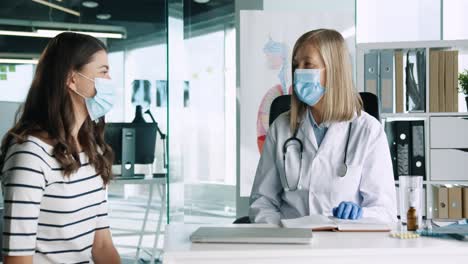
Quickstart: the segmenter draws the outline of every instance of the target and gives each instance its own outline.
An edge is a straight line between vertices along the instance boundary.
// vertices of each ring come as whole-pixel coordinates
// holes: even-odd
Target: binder
[[[448,210],[449,218],[452,219],[461,219],[462,217],[462,188],[460,187],[453,187],[448,189],[448,198],[449,206]]]
[[[410,121],[396,121],[396,131],[395,129],[396,136],[396,142],[397,170],[397,176],[406,175],[410,175],[410,164],[411,164],[410,160],[411,154],[410,155],[411,138]]]
[[[364,85],[365,85],[364,89],[366,92],[370,92],[378,96],[378,53],[376,52],[371,52],[364,55],[365,70],[364,73],[365,82]]]
[[[411,51],[408,51],[406,57],[405,75],[406,93],[406,107],[408,111],[414,111],[418,112],[420,111],[424,111],[424,102],[420,96],[420,92],[415,77],[418,70],[417,63],[415,68],[415,63],[411,62],[410,63]],[[412,106],[411,101],[413,104]]]
[[[423,176],[424,181],[426,179],[425,158],[425,148],[424,125],[424,121],[411,121],[411,151],[410,155],[411,155],[410,159],[411,164],[410,169],[410,175]]]
[[[380,52],[379,57],[380,55],[379,79],[380,83],[379,95],[381,103],[381,113],[393,113],[393,106],[394,102],[393,95],[393,58],[394,54],[392,50],[386,50]]]
[[[426,180],[425,137],[424,121],[400,121],[386,122],[384,129],[387,136],[393,168],[394,178],[397,181],[399,176],[406,175],[422,176],[424,180]]]
[[[438,103],[439,101],[439,112],[444,112],[446,111],[445,104],[445,58],[445,51],[440,51],[439,60],[439,67],[438,71],[439,75],[439,79],[438,81],[439,85],[438,90],[439,98]]]
[[[404,84],[403,77],[403,55],[402,51],[396,51],[395,54],[395,74],[396,106],[396,112],[399,113],[403,113],[404,111],[404,106],[403,99],[404,95],[403,88]]]
[[[397,182],[398,178],[398,168],[396,152],[396,148],[397,144],[394,131],[395,131],[395,126],[396,122],[385,122],[385,126],[384,129],[386,134],[391,156],[393,170],[394,178]]]
[[[439,98],[438,89],[439,83],[438,79],[439,75],[438,71],[439,67],[439,61],[440,51],[430,50],[429,67],[430,76],[429,83],[429,91],[430,93],[429,98],[430,102],[429,106],[430,112],[439,112]]]
[[[442,219],[446,219],[449,217],[448,208],[448,188],[440,186],[438,189],[437,201],[438,217],[438,218]]]
[[[458,112],[458,99],[459,95],[458,88],[458,59],[459,51],[457,50],[455,50],[451,52],[453,52],[454,60],[454,81],[455,81],[454,85],[455,93],[454,91],[453,106],[453,110],[454,112]]]
[[[416,53],[417,76],[418,82],[418,86],[417,84],[419,94],[420,102],[420,108],[419,110],[425,111],[426,109],[426,57],[425,50],[418,50]]]
[[[454,70],[454,60],[453,53],[450,51],[446,51],[444,52],[445,56],[445,106],[445,111],[448,112],[453,112],[454,84],[453,74]]]
[[[468,187],[464,187],[463,190],[462,196],[463,200],[462,202],[463,206],[463,218],[468,218]]]

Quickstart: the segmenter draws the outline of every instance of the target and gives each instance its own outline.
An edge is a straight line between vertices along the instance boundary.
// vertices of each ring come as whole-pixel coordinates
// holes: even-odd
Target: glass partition
[[[235,62],[234,1],[214,1],[204,4],[193,1],[171,1],[169,5],[169,100],[170,162],[169,178],[170,182],[169,207],[170,221],[189,223],[231,223],[235,216]]]

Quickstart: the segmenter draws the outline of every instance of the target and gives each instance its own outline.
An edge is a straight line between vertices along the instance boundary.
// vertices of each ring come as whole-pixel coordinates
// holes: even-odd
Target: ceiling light
[[[74,10],[67,8],[63,7],[59,5],[48,2],[44,0],[32,0],[32,1],[49,7],[52,8],[68,13],[76,16],[80,16],[80,13]]]
[[[97,2],[93,1],[86,1],[82,2],[82,4],[84,7],[91,8],[95,8],[99,6],[99,4]]]
[[[4,30],[0,30],[0,35],[17,36],[34,37],[41,37],[39,36],[38,36],[37,32],[18,31],[12,31]]]
[[[107,20],[111,18],[111,14],[105,13],[101,13],[103,14],[98,14],[96,15],[97,19],[103,20]]]
[[[37,29],[39,30],[33,32],[23,31],[16,31],[0,30],[0,35],[19,36],[29,37],[33,37],[52,38],[59,34],[63,32],[67,32],[69,30],[57,30],[41,29]],[[94,37],[101,38],[113,38],[120,39],[124,38],[124,33],[104,32],[81,31],[70,31],[77,33],[90,35]]]
[[[194,0],[194,2],[201,4],[205,4],[211,1],[209,0]]]
[[[73,32],[81,34],[85,34],[98,38],[108,38],[121,39],[125,37],[122,33],[102,32],[81,31],[76,31],[58,30],[38,29],[37,32],[40,35],[52,38],[59,34],[63,32]]]
[[[4,58],[0,58],[0,64],[32,64],[36,64],[38,63],[38,59],[14,59]]]

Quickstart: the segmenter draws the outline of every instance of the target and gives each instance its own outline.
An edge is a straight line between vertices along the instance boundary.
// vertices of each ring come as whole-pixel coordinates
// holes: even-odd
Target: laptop
[[[191,242],[196,243],[249,243],[282,244],[309,244],[312,240],[312,233],[311,229],[303,228],[290,228],[268,227],[199,227],[190,237]]]

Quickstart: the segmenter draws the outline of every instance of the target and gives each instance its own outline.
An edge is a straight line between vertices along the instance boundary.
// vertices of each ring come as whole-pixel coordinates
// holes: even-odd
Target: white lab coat
[[[284,113],[278,117],[270,127],[256,173],[250,199],[249,217],[252,222],[279,224],[280,219],[295,218],[308,215],[319,214],[331,216],[333,208],[338,206],[343,201],[354,202],[363,208],[363,217],[373,217],[385,222],[391,223],[396,221],[396,192],[391,159],[388,143],[382,126],[375,118],[364,112],[359,116],[355,115],[350,136],[347,159],[348,171],[345,177],[338,176],[339,165],[343,164],[349,121],[331,123],[319,149],[309,117],[311,111],[306,111],[297,134],[298,138],[302,140],[304,147],[301,169],[297,164],[292,164],[287,158],[289,183],[296,183],[300,177],[299,184],[303,189],[285,192],[279,174],[284,174],[283,149],[283,143],[292,136],[289,125],[289,112]],[[288,151],[288,155],[298,155],[299,151],[293,151],[294,145]]]

